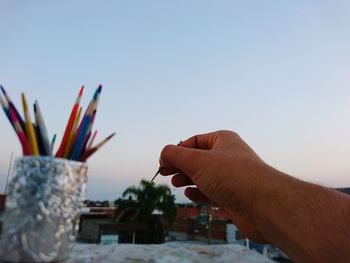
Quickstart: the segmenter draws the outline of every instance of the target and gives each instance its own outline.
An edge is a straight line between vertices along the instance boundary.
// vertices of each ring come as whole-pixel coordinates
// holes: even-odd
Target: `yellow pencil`
[[[36,136],[31,119],[30,114],[28,110],[28,106],[26,98],[24,93],[22,93],[22,100],[24,113],[25,119],[25,126],[28,139],[30,147],[31,153],[32,155],[37,156],[39,155],[39,151],[37,141]]]
[[[82,107],[80,107],[78,113],[77,117],[74,123],[74,125],[69,137],[65,151],[64,156],[64,158],[69,159],[69,158],[71,154],[72,149],[74,140],[76,134],[76,130],[78,125],[79,124],[82,111]]]

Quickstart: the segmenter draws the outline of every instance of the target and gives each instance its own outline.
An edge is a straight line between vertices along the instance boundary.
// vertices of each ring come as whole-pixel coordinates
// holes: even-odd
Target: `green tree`
[[[123,193],[123,200],[117,200],[119,216],[117,220],[120,222],[131,221],[147,223],[147,230],[139,234],[136,238],[138,242],[136,243],[164,243],[164,233],[163,226],[158,216],[153,213],[158,210],[162,215],[163,218],[167,219],[171,222],[176,216],[175,196],[171,192],[170,188],[166,185],[157,185],[152,182],[145,180],[141,180],[140,185],[128,187]],[[126,197],[130,198],[125,199]]]

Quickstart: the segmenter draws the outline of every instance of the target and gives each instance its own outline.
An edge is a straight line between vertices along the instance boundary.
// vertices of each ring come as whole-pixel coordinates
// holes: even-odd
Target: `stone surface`
[[[236,245],[213,245],[209,246],[205,245],[198,245],[178,243],[168,243],[161,245],[121,245],[123,244],[108,245],[76,244],[71,255],[71,258],[64,263],[93,263],[97,262],[112,263],[126,263],[130,262],[141,263],[145,262],[156,263],[200,262],[201,263],[217,262],[244,263],[254,262],[255,263],[268,263],[273,262],[268,258],[253,251],[250,251],[244,247]]]

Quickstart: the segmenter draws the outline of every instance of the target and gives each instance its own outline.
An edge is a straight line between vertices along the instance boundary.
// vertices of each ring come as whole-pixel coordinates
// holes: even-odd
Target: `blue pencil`
[[[102,87],[100,84],[99,86],[95,92],[93,98],[89,104],[87,108],[85,113],[84,114],[80,124],[78,127],[77,131],[77,135],[80,132],[82,125],[84,122],[86,118],[88,113],[91,111],[91,107],[93,107],[93,103],[96,102],[97,99],[101,92],[102,88]]]
[[[83,119],[78,130],[77,129],[77,133],[70,160],[71,159],[74,160],[79,160],[80,155],[82,154],[86,138],[89,132],[89,128],[91,127],[91,123],[93,120],[93,115],[96,109],[102,89],[102,88],[101,84],[99,86],[95,92],[92,101],[91,101]]]
[[[72,160],[78,160],[83,148],[86,135],[87,132],[89,127],[92,116],[88,114],[82,124],[81,129],[78,136],[73,149],[71,157]]]

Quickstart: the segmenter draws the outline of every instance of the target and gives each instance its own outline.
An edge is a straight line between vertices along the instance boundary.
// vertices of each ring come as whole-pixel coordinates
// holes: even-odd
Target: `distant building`
[[[114,207],[86,207],[82,209],[79,222],[78,238],[80,242],[92,243],[107,244],[126,243],[143,244],[147,228],[147,224],[143,222],[137,222],[133,221],[120,223],[117,219],[119,210]],[[162,230],[161,232],[164,241],[164,234]],[[152,237],[154,236],[154,232],[152,232]],[[161,222],[158,223],[162,226]]]
[[[239,230],[228,217],[222,209],[215,207],[203,206],[199,206],[195,204],[187,204],[185,205],[179,205],[177,209],[177,218],[172,224],[168,226],[168,241],[173,241],[177,240],[186,241],[192,241],[205,242],[209,244],[237,244],[245,246],[267,256],[274,259],[279,258],[283,258],[284,260],[288,260],[287,256],[279,249],[270,245],[257,244],[247,239]]]
[[[193,204],[187,204],[177,206],[177,218],[172,224],[168,226],[168,231],[169,239],[182,240],[192,240],[218,244],[227,243],[228,238],[227,225],[232,225],[232,222],[228,219],[223,210],[214,207],[200,206]]]

